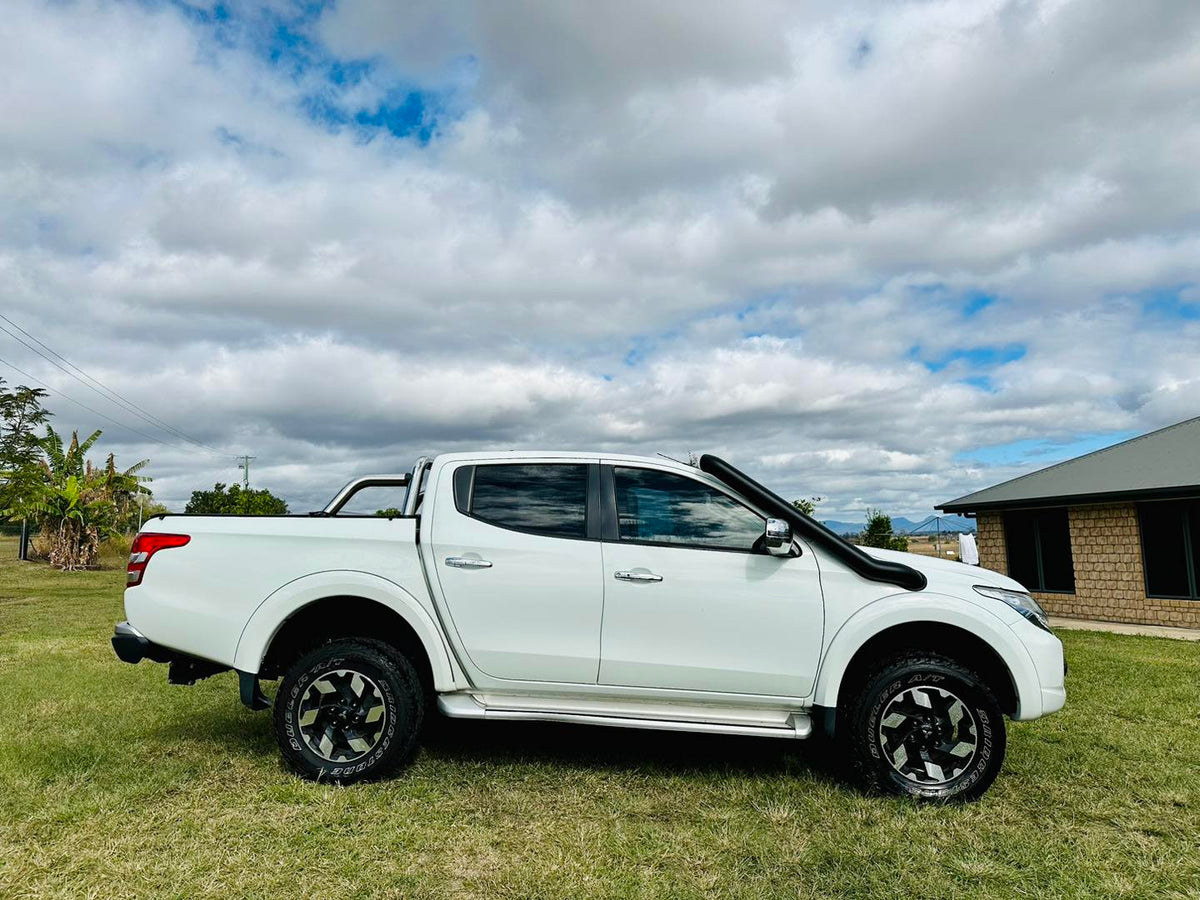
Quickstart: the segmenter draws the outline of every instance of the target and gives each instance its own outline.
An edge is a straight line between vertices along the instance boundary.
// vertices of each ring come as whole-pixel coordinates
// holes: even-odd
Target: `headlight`
[[[1050,631],[1048,616],[1039,604],[1028,594],[997,587],[984,585],[974,585],[974,590],[981,595],[1004,602],[1034,624],[1046,631]]]

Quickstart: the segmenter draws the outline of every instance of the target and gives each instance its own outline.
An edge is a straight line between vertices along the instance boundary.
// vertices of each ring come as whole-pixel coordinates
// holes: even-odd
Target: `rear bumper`
[[[136,664],[145,659],[155,662],[169,664],[168,681],[172,684],[187,685],[227,670],[231,667],[173,650],[152,642],[127,621],[116,624],[111,642],[118,658],[127,663]],[[270,703],[262,693],[257,675],[238,671],[241,699],[251,709],[267,709]]]
[[[116,655],[124,662],[135,664],[144,659],[162,663],[172,662],[176,655],[168,649],[152,642],[126,621],[115,625],[114,635],[111,640]]]

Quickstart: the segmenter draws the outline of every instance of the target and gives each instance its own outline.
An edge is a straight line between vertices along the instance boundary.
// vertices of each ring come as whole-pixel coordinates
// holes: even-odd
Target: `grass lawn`
[[[804,743],[573,727],[437,721],[409,772],[393,781],[342,789],[301,782],[281,769],[267,715],[240,706],[232,673],[188,687],[167,686],[165,666],[120,664],[107,644],[113,623],[121,619],[121,570],[70,574],[16,561],[14,542],[3,540],[0,551],[0,897],[90,896],[221,897],[680,897],[1200,896],[1200,644],[1159,639],[1067,631],[1069,702],[1064,712],[1038,722],[1012,725],[1006,768],[986,798],[972,805],[938,808],[861,794],[822,768]]]

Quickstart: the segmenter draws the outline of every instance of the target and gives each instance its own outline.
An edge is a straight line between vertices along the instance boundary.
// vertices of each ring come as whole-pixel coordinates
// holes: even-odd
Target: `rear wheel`
[[[348,783],[385,777],[403,765],[413,753],[424,712],[424,693],[414,667],[404,655],[387,643],[366,639],[339,639],[319,647],[300,658],[283,677],[275,702],[274,725],[282,755],[290,767],[304,778]]]
[[[851,758],[859,777],[870,787],[925,800],[970,800],[982,795],[998,774],[1005,754],[1006,736],[1002,711],[992,691],[978,674],[954,660],[935,653],[908,652],[888,660],[868,674],[845,711]]]

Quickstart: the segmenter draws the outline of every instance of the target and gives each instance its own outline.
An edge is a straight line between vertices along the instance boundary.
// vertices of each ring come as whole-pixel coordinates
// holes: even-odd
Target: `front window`
[[[1008,553],[1008,574],[1031,591],[1074,593],[1075,584],[1068,515],[1066,508],[1054,508],[1009,512],[1004,515],[1005,534]]]
[[[1146,582],[1147,594],[1152,597],[1186,599],[1200,599],[1200,501],[1158,502],[1140,504],[1138,509]]]
[[[763,535],[765,519],[718,490],[688,477],[658,470],[616,467],[614,471],[619,540],[687,546],[709,549],[752,551],[757,549]]]

